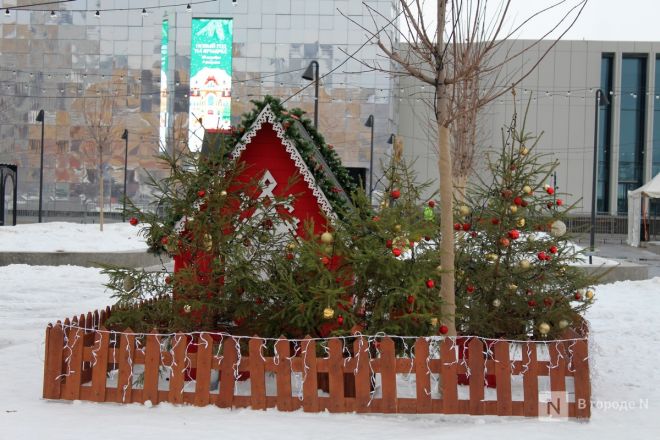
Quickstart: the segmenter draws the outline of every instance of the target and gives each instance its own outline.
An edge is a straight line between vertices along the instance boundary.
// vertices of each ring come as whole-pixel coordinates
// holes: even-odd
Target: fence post
[[[108,362],[109,336],[104,327],[101,326],[95,333],[95,339],[93,351],[95,353],[92,369],[92,401],[99,402],[105,402],[105,398]]]
[[[67,374],[62,392],[62,398],[69,400],[77,400],[80,396],[81,376],[84,341],[84,330],[77,327],[70,327],[68,331],[68,348],[70,351],[65,359]],[[78,326],[75,320],[72,324]]]
[[[175,336],[175,341],[172,349],[173,353],[173,357],[171,375],[170,379],[168,401],[174,404],[179,404],[183,403],[183,390],[185,379],[185,370],[189,367],[186,364],[187,335],[178,332]]]
[[[49,325],[46,330],[46,334],[44,372],[43,397],[47,399],[59,399],[61,390],[61,379],[59,377],[62,373],[62,355],[64,334],[60,323],[59,322],[54,326]]]
[[[446,414],[458,414],[457,376],[457,358],[455,341],[447,337],[442,342],[440,346],[440,372],[442,392],[442,411]]]
[[[159,402],[158,393],[159,370],[161,357],[160,349],[161,349],[160,343],[157,334],[157,330],[153,329],[151,333],[146,336],[146,345],[144,365],[144,377],[142,398],[143,402],[149,400],[154,405]]]
[[[538,417],[539,403],[538,380],[537,350],[538,346],[536,342],[526,342],[524,346],[526,349],[522,352],[523,378],[523,383],[524,399],[523,403],[524,413],[525,417]]]
[[[371,386],[370,350],[369,343],[364,337],[360,336],[354,343],[354,356],[358,358],[356,366],[357,370],[357,374],[355,374],[355,388],[356,410],[357,413],[369,412],[369,402],[371,397],[371,393],[370,384]]]
[[[431,386],[431,378],[428,364],[429,358],[429,344],[426,338],[420,337],[416,339],[414,351],[415,355],[414,361],[415,365],[416,385],[416,399],[417,413],[432,413]]]
[[[318,395],[317,370],[316,343],[308,334],[302,342],[303,380],[303,401],[302,403],[304,412],[319,412]]]
[[[483,341],[477,338],[471,338],[468,344],[467,356],[469,357],[467,361],[470,370],[469,381],[469,413],[475,415],[481,415],[484,411],[484,397],[485,377],[484,364]]]
[[[572,355],[574,371],[575,403],[575,416],[578,418],[589,418],[591,405],[591,390],[588,354],[588,341],[584,339],[576,341]]]
[[[233,403],[235,380],[234,371],[234,366],[237,361],[238,353],[236,346],[236,340],[232,337],[224,337],[222,342],[223,354],[223,358],[221,363],[219,376],[220,380],[220,388],[217,400],[217,406],[230,409]]]
[[[505,341],[497,341],[494,345],[495,373],[496,381],[497,403],[497,414],[501,416],[504,415],[512,415],[512,403],[511,380],[511,368],[509,352],[509,343]]]
[[[380,344],[381,349],[380,360],[380,366],[382,393],[382,411],[385,413],[397,413],[396,366],[396,356],[394,343],[390,337],[384,337]]]
[[[329,340],[328,344],[329,350],[328,369],[330,398],[328,402],[328,410],[331,412],[343,412],[345,408],[344,381],[343,372],[343,340],[334,338]]]
[[[119,354],[119,372],[117,386],[117,393],[116,398],[118,403],[132,403],[132,384],[133,374],[132,370],[134,362],[135,344],[135,335],[130,327],[120,333]]]
[[[254,336],[249,342],[249,364],[250,372],[251,394],[251,406],[253,410],[266,410],[266,404],[265,371],[262,349],[263,340],[254,335]]]
[[[289,341],[282,335],[275,344],[275,348],[278,356],[278,363],[276,366],[277,405],[277,409],[281,411],[292,411],[293,409],[291,385],[291,363],[288,359],[291,355],[291,349]]]

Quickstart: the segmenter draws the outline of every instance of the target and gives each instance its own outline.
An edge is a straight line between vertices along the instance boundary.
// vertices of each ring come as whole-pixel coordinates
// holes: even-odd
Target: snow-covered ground
[[[597,301],[587,316],[592,326],[591,364],[594,406],[591,421],[585,424],[573,421],[546,422],[535,419],[467,416],[422,415],[418,416],[284,413],[276,411],[224,410],[211,406],[203,408],[165,404],[154,406],[58,402],[41,400],[44,329],[48,322],[102,307],[112,302],[102,286],[105,277],[96,269],[67,266],[51,267],[13,265],[0,268],[0,439],[68,439],[78,436],[88,436],[100,439],[138,437],[142,439],[218,439],[349,439],[372,440],[411,438],[422,439],[555,439],[559,438],[602,439],[658,439],[660,424],[660,278],[645,281],[623,282],[600,286],[597,290]]]
[[[135,251],[146,250],[147,246],[142,237],[138,235],[140,227],[134,227],[127,223],[108,223],[104,225],[104,232],[99,231],[99,224],[82,224],[66,222],[51,222],[47,223],[22,224],[14,226],[0,226],[0,252],[102,252]]]

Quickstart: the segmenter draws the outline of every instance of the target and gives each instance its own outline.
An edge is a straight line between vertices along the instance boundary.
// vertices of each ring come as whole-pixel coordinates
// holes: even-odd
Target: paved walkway
[[[649,267],[649,278],[660,276],[660,255],[651,251],[644,247],[634,248],[626,244],[626,236],[622,235],[614,235],[602,236],[596,236],[596,244],[595,255],[606,258],[628,261],[628,262],[645,265]],[[588,247],[589,243],[589,236],[578,236],[576,242],[581,246]]]

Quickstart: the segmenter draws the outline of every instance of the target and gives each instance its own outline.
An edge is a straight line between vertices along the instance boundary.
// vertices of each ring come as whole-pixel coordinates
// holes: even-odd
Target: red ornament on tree
[[[466,288],[466,290],[468,294],[472,294],[475,290],[475,287],[472,285],[468,285]]]
[[[509,239],[510,238],[514,240],[518,239],[520,236],[520,234],[518,230],[513,229],[508,232]]]
[[[337,324],[341,326],[342,324],[343,326],[344,320],[344,319],[342,315],[339,315],[337,319]]]
[[[434,288],[435,284],[433,280],[430,279],[426,281],[426,284],[427,288]]]
[[[546,260],[547,254],[543,251],[542,251],[538,253],[537,256],[539,260],[544,261]]]
[[[553,203],[554,202],[548,202],[546,205],[548,209],[552,209]]]
[[[325,256],[321,257],[321,262],[326,266],[330,264],[330,258],[326,257],[328,256]]]
[[[498,225],[500,222],[501,221],[497,218],[493,218],[492,217],[491,222],[494,225]]]
[[[582,299],[582,295],[578,292],[576,292],[574,296],[575,300],[579,300],[578,301]]]
[[[202,189],[197,192],[197,196],[200,198],[203,198],[206,194],[205,190],[203,189]]]
[[[393,199],[398,199],[400,196],[400,190],[396,189],[393,189],[390,194]]]
[[[436,204],[437,203],[433,200],[429,200],[428,202],[428,206],[432,208],[434,208]]]
[[[563,202],[563,200],[561,199],[557,199],[556,202],[557,206],[562,206]]]
[[[546,190],[547,194],[551,195],[554,194],[555,191],[553,187],[550,187],[546,188]]]
[[[462,230],[466,232],[470,230],[471,226],[471,224],[469,223],[464,223],[462,226]]]
[[[547,297],[545,298],[544,299],[544,305],[548,307],[550,307],[553,303],[553,302],[552,298],[548,297]]]
[[[521,205],[522,207],[526,207],[528,206],[528,202],[525,200],[523,200]]]
[[[162,245],[165,246],[168,244],[169,240],[167,236],[165,236],[161,238],[161,241],[160,239]]]
[[[528,302],[528,306],[531,307],[535,307],[537,304],[535,300],[529,300]]]
[[[407,303],[409,304],[413,304],[415,300],[415,297],[412,295],[408,295],[407,298]]]
[[[513,201],[515,205],[521,206],[523,202],[523,200],[522,198],[518,196],[519,197],[515,197]]]
[[[449,328],[445,325],[441,325],[439,328],[439,333],[443,335],[448,333]]]
[[[164,282],[165,280],[165,283],[169,285],[170,283],[171,285],[172,279],[169,275],[167,277],[166,275]]]
[[[386,242],[386,246],[387,248],[391,248],[392,246],[392,241],[393,240],[389,239]]]
[[[392,254],[393,252],[394,256],[399,257],[401,254],[402,253],[400,249],[396,248],[392,249]]]
[[[508,247],[510,244],[510,242],[508,238],[503,237],[501,238],[500,238],[499,242],[502,247]]]
[[[550,253],[555,254],[559,251],[558,250],[557,246],[554,246],[554,245],[550,247],[549,250]]]
[[[286,259],[288,260],[292,260],[294,259],[294,255],[291,253],[287,253],[286,255]]]
[[[139,221],[136,217],[132,217],[129,219],[129,223],[133,226],[136,226],[139,222]]]
[[[459,223],[455,223],[454,226],[454,230],[459,231],[462,229],[462,225]]]

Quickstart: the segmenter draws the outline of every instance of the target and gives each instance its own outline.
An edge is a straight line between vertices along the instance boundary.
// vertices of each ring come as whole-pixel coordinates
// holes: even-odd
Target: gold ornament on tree
[[[210,234],[206,234],[204,235],[203,244],[204,248],[207,252],[212,250],[213,244],[213,240],[211,235]]]
[[[526,221],[524,217],[522,217],[518,219],[516,223],[518,227],[523,228],[525,225]]]
[[[335,312],[332,308],[328,307],[326,307],[323,311],[323,318],[326,319],[332,319],[334,316]]]
[[[545,337],[550,331],[551,330],[551,326],[547,323],[543,322],[540,325],[539,323],[538,329],[540,334]]]
[[[568,327],[569,325],[569,321],[565,319],[563,319],[559,321],[558,325],[560,329],[564,329]]]
[[[134,278],[129,275],[128,275],[124,277],[123,282],[123,290],[126,292],[130,292],[134,290],[135,288],[135,282]]]
[[[459,209],[459,212],[461,216],[466,217],[471,214],[471,209],[467,206],[466,205],[462,205]]]
[[[532,189],[529,185],[525,185],[522,190],[523,190],[524,193],[529,195],[530,194],[532,193]]]
[[[332,244],[334,240],[333,234],[327,231],[321,234],[321,239],[322,243],[327,244]]]
[[[509,211],[513,214],[517,213],[518,209],[519,208],[515,205],[511,205],[509,208]]]
[[[567,229],[566,225],[563,221],[559,220],[555,220],[551,225],[550,232],[552,236],[556,237],[560,237],[562,236],[566,233]]]

